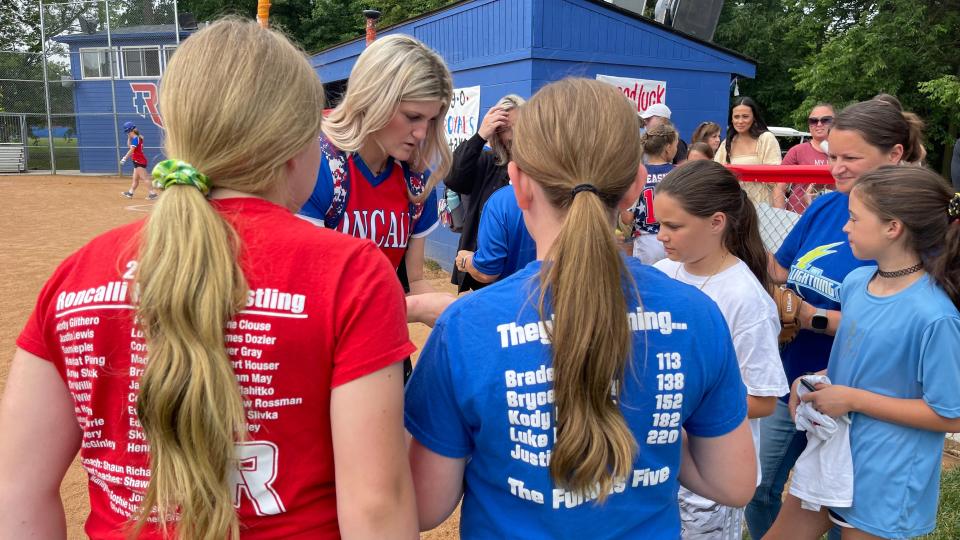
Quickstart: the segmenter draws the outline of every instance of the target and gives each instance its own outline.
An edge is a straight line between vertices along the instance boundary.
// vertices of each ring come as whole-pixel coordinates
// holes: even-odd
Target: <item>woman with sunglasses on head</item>
[[[828,156],[823,144],[826,140],[835,117],[835,111],[833,105],[828,103],[819,103],[813,107],[808,117],[808,125],[811,136],[810,140],[796,145],[790,148],[782,161],[781,165],[828,165]],[[815,184],[796,184],[791,186],[786,190],[787,194],[786,208],[802,214],[811,203],[815,188]]]

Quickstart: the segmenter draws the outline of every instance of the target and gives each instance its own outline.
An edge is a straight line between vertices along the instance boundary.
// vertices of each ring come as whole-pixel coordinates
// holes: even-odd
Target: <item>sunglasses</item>
[[[815,117],[808,117],[808,124],[812,126],[817,124],[824,125],[831,125],[834,120],[834,116],[824,116],[819,118]]]

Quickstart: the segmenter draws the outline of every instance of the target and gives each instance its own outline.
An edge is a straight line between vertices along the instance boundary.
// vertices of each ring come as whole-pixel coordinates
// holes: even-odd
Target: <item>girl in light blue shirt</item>
[[[921,168],[885,166],[862,176],[849,195],[849,220],[844,228],[855,257],[878,262],[852,271],[844,280],[840,292],[843,313],[826,371],[833,385],[817,385],[817,390],[801,397],[822,413],[836,418],[849,412],[854,491],[851,508],[823,508],[819,513],[801,509],[799,498],[789,495],[773,528],[764,538],[817,539],[835,523],[842,528],[844,538],[909,538],[929,533],[935,528],[941,458],[945,433],[960,431],[960,361],[955,350],[960,338],[960,195],[953,192],[940,176]],[[797,404],[795,383],[790,402],[792,411]]]

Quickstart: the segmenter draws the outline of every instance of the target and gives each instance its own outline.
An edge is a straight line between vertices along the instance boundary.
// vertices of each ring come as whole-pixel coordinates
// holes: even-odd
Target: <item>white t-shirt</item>
[[[740,260],[733,266],[711,277],[694,275],[685,271],[682,263],[663,258],[653,266],[673,278],[696,287],[706,286],[701,290],[716,302],[725,319],[731,334],[743,381],[749,395],[761,397],[768,396],[781,396],[789,393],[789,388],[779,353],[778,339],[780,324],[776,304],[744,262]],[[751,419],[749,422],[759,462],[759,419]],[[758,486],[760,470],[758,465]]]

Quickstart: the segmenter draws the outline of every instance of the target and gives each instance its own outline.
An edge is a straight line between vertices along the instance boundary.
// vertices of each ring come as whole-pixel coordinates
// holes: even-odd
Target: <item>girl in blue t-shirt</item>
[[[915,115],[903,112],[884,102],[871,100],[849,106],[838,114],[828,137],[828,156],[837,191],[816,198],[800,218],[777,252],[770,255],[770,271],[773,282],[790,287],[803,298],[798,319],[802,328],[794,340],[782,347],[781,356],[788,381],[792,383],[804,373],[826,369],[841,310],[840,286],[847,274],[870,261],[854,258],[842,228],[848,219],[848,194],[862,175],[881,166],[918,160],[922,147],[922,124]],[[762,471],[762,481],[746,511],[746,520],[752,538],[762,538],[776,518],[781,506],[783,488],[790,472],[806,445],[806,434],[796,430],[784,395],[778,403],[774,414],[760,421],[760,463]]]
[[[655,188],[675,166],[672,162],[677,152],[679,136],[675,128],[669,124],[659,124],[645,132],[641,137],[641,145],[646,163],[647,175],[643,191],[638,199],[628,211],[622,213],[621,219],[624,224],[632,223],[633,249],[633,256],[639,259],[645,264],[652,264],[667,257],[662,244],[656,237],[659,230],[659,224],[654,215],[653,203]]]
[[[801,398],[823,414],[836,417],[851,413],[850,439],[853,467],[853,502],[851,507],[822,509],[819,513],[801,509],[799,498],[789,495],[778,518],[766,538],[816,539],[836,522],[851,537],[909,538],[931,532],[935,526],[944,433],[960,431],[960,363],[956,359],[956,346],[960,339],[960,193],[954,193],[939,175],[916,167],[884,167],[864,175],[852,190],[849,199],[849,219],[844,229],[857,259],[876,261],[876,266],[859,267],[847,276],[841,288],[843,311],[827,371],[833,385],[821,385]],[[797,405],[796,383],[791,394],[791,409]]]
[[[627,209],[643,189],[646,173],[637,151],[639,140],[631,105],[613,85],[587,79],[567,79],[545,86],[519,111],[508,173],[539,259],[509,277],[456,301],[437,321],[407,387],[405,423],[413,438],[410,449],[421,529],[438,526],[462,500],[461,538],[678,538],[680,531],[677,491],[680,485],[726,505],[744,505],[753,491],[756,478],[755,459],[746,418],[746,398],[729,332],[718,308],[703,293],[633,259],[621,256],[610,228],[618,210]],[[580,153],[584,141],[591,141],[593,152]]]

